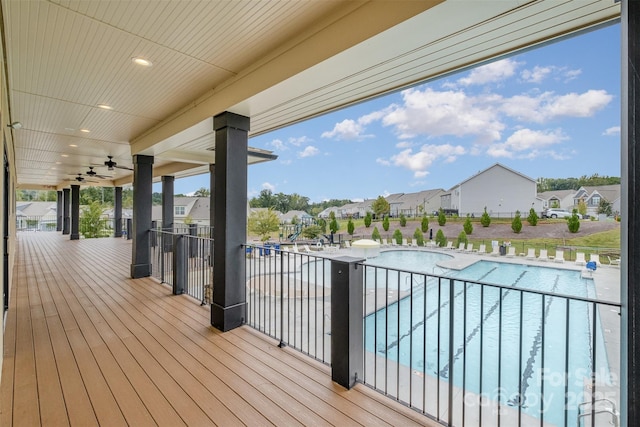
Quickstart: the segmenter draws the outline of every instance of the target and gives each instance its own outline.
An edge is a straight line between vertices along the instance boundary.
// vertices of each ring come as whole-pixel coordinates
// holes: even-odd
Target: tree
[[[484,211],[481,217],[481,219],[480,221],[483,227],[489,227],[490,223],[491,223],[491,219],[488,213],[487,212],[486,207],[484,207]]]
[[[200,188],[194,192],[194,196],[197,197],[210,197],[211,195],[211,194],[210,190],[204,187],[202,187]]]
[[[585,201],[582,199],[580,199],[578,203],[578,213],[579,213],[584,217],[587,213],[587,207]]]
[[[427,216],[425,215],[423,215],[421,222],[421,230],[424,234],[425,233],[429,230],[429,221]]]
[[[471,222],[469,214],[468,213],[465,221],[463,225],[463,228],[465,232],[467,235],[471,235],[473,231],[473,226]]]
[[[347,231],[349,235],[353,236],[353,234],[355,230],[355,226],[351,218],[349,218],[347,226]]]
[[[603,214],[609,216],[613,215],[612,214],[612,204],[608,201],[604,199],[600,199],[600,201],[597,212],[599,214]]]
[[[251,213],[248,219],[248,227],[250,232],[259,235],[263,242],[269,240],[271,232],[279,231],[279,219],[277,214],[271,209],[266,210],[262,210]]]
[[[416,228],[415,232],[414,233],[413,238],[416,239],[418,246],[422,247],[424,244],[424,236],[420,228]]]
[[[538,221],[538,216],[534,208],[532,207],[529,212],[529,216],[527,218],[527,222],[532,226],[536,226]]]
[[[572,216],[568,218],[567,217],[568,228],[569,232],[573,233],[577,233],[579,231],[580,225],[580,221],[577,214],[577,209],[573,209]]]
[[[186,216],[183,221],[185,222],[183,223],[188,225],[193,223],[193,220],[191,215],[190,214]]]
[[[521,232],[522,228],[522,224],[520,211],[518,210],[517,209],[515,217],[512,221],[511,229],[517,234]]]
[[[467,246],[468,242],[467,236],[464,230],[459,233],[456,245],[457,246],[459,247],[461,243],[465,243],[463,244]]]
[[[446,217],[442,208],[440,208],[439,211],[437,220],[439,225],[443,227],[446,223]]]
[[[372,233],[372,240],[380,240],[381,238],[381,236],[377,227],[376,225]]]
[[[294,225],[298,224],[300,221],[297,215],[296,216],[295,214],[291,220],[291,224]]]
[[[321,228],[322,232],[322,233],[326,233],[327,223],[325,219],[321,218],[320,218],[316,220],[316,225],[317,225]]]
[[[371,224],[372,220],[372,216],[371,212],[367,211],[364,220],[364,224],[366,228],[369,228]]]
[[[407,222],[407,220],[404,214],[405,213],[401,213],[399,219],[399,220],[401,227],[405,227]]]
[[[334,214],[333,220],[332,218],[329,224],[329,228],[331,232],[331,233],[335,234],[339,229],[339,224],[337,221]]]
[[[314,239],[318,237],[321,233],[321,230],[319,226],[315,225],[311,225],[304,228],[302,232],[303,237],[307,239]]]
[[[394,233],[393,234],[393,238],[398,245],[400,245],[402,244],[403,236],[401,231],[399,230],[401,229],[396,229]]]
[[[387,200],[382,196],[378,196],[378,198],[373,202],[372,203],[371,207],[377,217],[379,218],[380,216],[388,214],[390,211],[390,206]]]
[[[103,212],[102,204],[98,201],[93,201],[87,206],[83,208],[80,224],[80,231],[85,238],[89,238],[106,237],[107,233],[104,227],[105,224],[102,218]]]
[[[385,216],[383,222],[383,228],[385,232],[388,232],[390,226],[389,221],[389,220],[388,216]]]
[[[437,246],[442,247],[446,246],[447,245],[447,241],[445,236],[442,230],[440,229],[438,229],[435,239]]]

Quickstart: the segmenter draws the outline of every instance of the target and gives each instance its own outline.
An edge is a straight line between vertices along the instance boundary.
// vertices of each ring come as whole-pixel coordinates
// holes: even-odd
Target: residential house
[[[18,230],[56,231],[57,222],[57,202],[35,201],[18,201],[16,204],[16,226]]]
[[[436,211],[438,211],[441,205],[441,196],[446,192],[442,189],[432,189],[414,193],[406,193],[394,199],[392,212],[396,215],[404,214],[407,217],[413,217],[420,216],[424,213],[430,213]]]
[[[593,186],[585,186],[581,187],[577,190],[556,190],[544,192],[537,195],[544,201],[544,207],[557,207],[569,210],[577,209],[579,204],[580,200],[584,200],[587,208],[587,215],[592,216],[597,216],[601,200],[611,203],[612,213],[620,212],[621,186],[617,184],[615,185]]]
[[[526,214],[532,207],[538,212],[542,212],[543,200],[537,197],[537,181],[501,164],[497,163],[481,171],[463,181],[441,195],[441,208],[446,209],[457,209],[460,216],[470,215],[479,216],[483,213],[485,208],[490,215],[494,217],[504,216],[509,217],[513,216],[516,211]]]
[[[313,221],[313,217],[306,212],[298,210],[292,210],[280,215],[280,219],[281,223],[287,224],[291,224],[294,218],[297,218],[298,223],[305,224],[311,224]]]
[[[570,210],[574,207],[575,196],[576,190],[555,190],[543,192],[538,194],[538,196],[543,202],[543,209],[550,208],[560,208]]]
[[[209,197],[174,197],[174,224],[189,223],[208,226],[210,223],[210,213],[209,211],[210,201]],[[156,205],[152,207],[152,220],[157,221],[159,225],[162,221],[162,205]]]

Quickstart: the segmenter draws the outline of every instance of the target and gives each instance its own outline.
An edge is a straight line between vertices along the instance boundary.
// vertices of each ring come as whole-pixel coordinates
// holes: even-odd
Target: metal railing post
[[[194,239],[189,239],[189,257],[194,259],[197,255],[198,246],[198,242],[197,239],[193,238]],[[198,229],[197,224],[189,224],[189,233],[188,233],[190,236],[197,237],[197,233]]]
[[[184,294],[187,280],[187,259],[186,240],[183,235],[177,234],[173,236],[172,244],[174,249],[173,254],[173,294],[177,295]]]
[[[359,377],[364,378],[363,366],[363,267],[358,265],[363,259],[348,257],[342,257],[331,260],[331,358],[332,380],[348,389],[354,386]]]
[[[132,238],[132,220],[131,218],[127,218],[126,228],[127,230],[127,240],[131,240]]]

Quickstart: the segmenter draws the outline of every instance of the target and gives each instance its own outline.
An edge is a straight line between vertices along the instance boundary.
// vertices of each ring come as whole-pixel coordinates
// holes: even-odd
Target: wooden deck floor
[[[289,349],[281,349],[271,340],[245,326],[224,334],[209,326],[209,310],[186,296],[172,296],[168,288],[151,279],[128,280],[131,243],[121,239],[98,239],[71,241],[58,233],[19,233],[13,285],[5,332],[4,360],[0,390],[0,426],[75,426],[164,425],[168,426],[301,425],[437,425],[426,418],[360,385],[349,391],[331,382],[329,368]]]

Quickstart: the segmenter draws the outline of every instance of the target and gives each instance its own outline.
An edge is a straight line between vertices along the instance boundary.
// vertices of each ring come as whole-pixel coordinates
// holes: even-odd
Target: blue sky
[[[448,189],[481,170],[499,162],[532,178],[563,178],[594,174],[620,176],[620,26],[613,25],[426,83],[250,139],[250,146],[272,150],[279,156],[276,161],[250,166],[248,177],[248,197],[254,197],[263,189],[306,196],[314,203],[329,198],[358,200],[396,193],[405,193],[438,188]],[[176,180],[175,193],[189,193],[201,187],[208,187],[208,176],[202,176]]]

